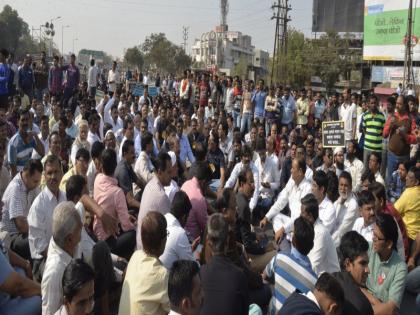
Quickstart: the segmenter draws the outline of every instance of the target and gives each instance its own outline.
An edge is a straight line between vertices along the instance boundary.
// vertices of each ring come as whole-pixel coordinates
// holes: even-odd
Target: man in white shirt
[[[169,270],[171,269],[174,262],[181,259],[188,260],[194,260],[191,245],[189,241],[184,227],[187,221],[192,206],[188,195],[183,191],[178,191],[175,195],[172,204],[170,213],[165,214],[167,225],[168,236],[163,254],[159,258],[163,265]],[[198,244],[198,239],[193,245],[195,248]]]
[[[328,178],[325,172],[321,171],[316,171],[313,176],[312,185],[312,192],[316,198],[318,202],[319,206],[319,218],[322,223],[328,231],[330,234],[335,224],[336,217],[335,209],[333,204],[326,194],[328,187]]]
[[[98,68],[95,64],[95,60],[93,59],[91,59],[90,63],[90,67],[88,71],[88,86],[89,96],[92,98],[94,98],[96,94],[96,90],[98,83],[99,72]]]
[[[335,245],[337,248],[340,244],[342,236],[347,232],[351,230],[356,220],[359,216],[357,200],[352,192],[352,180],[351,175],[345,171],[340,174],[339,180],[339,198],[335,201],[334,206],[336,213],[336,219],[335,224],[332,230],[332,237]]]
[[[101,139],[99,133],[100,120],[100,116],[98,114],[94,114],[89,117],[89,130],[87,140],[89,143],[91,148],[94,145],[92,144],[98,141],[101,142]]]
[[[121,80],[120,79],[120,74],[118,70],[117,69],[117,62],[115,61],[114,60],[111,71],[110,69],[108,75],[108,91],[110,96],[113,96],[117,89],[117,85],[120,84]]]
[[[291,176],[285,187],[278,196],[277,200],[259,224],[262,229],[271,219],[273,223],[273,228],[276,233],[275,239],[278,243],[282,240],[285,233],[289,234],[289,239],[292,231],[294,220],[300,216],[301,208],[301,199],[308,194],[311,193],[311,184],[305,177],[306,167],[306,161],[303,159],[295,158],[292,163]],[[281,212],[288,203],[290,210],[290,217],[283,214]]]
[[[39,141],[43,144],[44,150],[45,153],[49,152],[49,133],[50,135],[49,128],[49,117],[45,115],[41,117],[40,123],[40,127],[41,131],[38,135]],[[38,154],[37,150],[33,150],[32,155],[32,159],[42,159],[42,156]]]
[[[63,303],[63,296],[62,279],[65,268],[71,261],[76,256],[77,248],[81,238],[82,222],[73,202],[61,202],[54,210],[52,224],[52,237],[49,244],[48,251],[48,255],[41,284],[42,298],[42,315],[54,315],[56,311],[60,308]]]
[[[363,172],[364,166],[363,162],[356,157],[356,152],[357,144],[355,140],[354,140],[347,142],[347,148],[346,157],[344,163],[344,164],[351,176],[352,180],[352,188],[353,192],[356,192],[358,184],[360,183]]]
[[[356,104],[350,102],[350,89],[346,88],[343,92],[343,98],[344,102],[339,108],[338,114],[340,119],[344,122],[344,129],[345,141],[349,141],[355,138],[356,126]]]
[[[52,233],[52,220],[54,208],[61,202],[67,201],[64,192],[60,191],[59,187],[63,174],[59,158],[54,155],[48,155],[44,164],[44,175],[46,186],[35,199],[29,211],[28,218],[29,231],[28,236],[30,250],[33,261],[33,274],[35,279],[39,282],[41,282],[47,254],[48,246]]]
[[[237,181],[239,175],[242,170],[248,167],[250,168],[253,174],[255,186],[254,194],[250,201],[249,205],[251,212],[255,209],[258,199],[260,187],[257,183],[260,183],[259,178],[259,174],[258,170],[255,165],[251,160],[252,156],[252,152],[250,146],[244,146],[242,150],[241,162],[237,163],[233,169],[229,178],[226,183],[224,188],[233,188]]]
[[[360,234],[369,242],[373,242],[373,233],[375,218],[375,200],[374,196],[371,191],[364,190],[359,193],[358,198],[358,204],[361,218],[360,216],[355,222],[352,229]]]
[[[258,157],[255,162],[255,166],[257,167],[259,174],[260,184],[259,182],[260,190],[259,200],[257,205],[259,209],[265,213],[272,205],[275,194],[279,187],[280,179],[280,173],[278,170],[278,164],[271,158],[267,156],[269,152],[266,152],[266,141],[262,138],[257,138],[256,149],[258,153]],[[261,215],[259,219],[263,218]]]
[[[139,155],[137,159],[135,164],[134,171],[140,180],[144,181],[144,187],[153,177],[154,166],[151,161],[150,157],[153,151],[153,137],[150,133],[146,132],[141,135],[141,146],[142,150]]]
[[[321,221],[318,216],[319,212],[318,201],[313,194],[307,194],[301,201],[302,205],[301,210],[301,216],[306,219],[314,225],[314,230],[315,234],[314,241],[314,245],[308,255],[313,271],[319,276],[325,272],[332,273],[340,271],[339,263],[336,248],[330,234]]]

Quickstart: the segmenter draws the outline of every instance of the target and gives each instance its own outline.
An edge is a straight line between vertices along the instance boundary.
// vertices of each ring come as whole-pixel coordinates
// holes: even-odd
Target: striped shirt
[[[21,132],[17,132],[10,140],[8,144],[8,150],[7,154],[8,160],[8,164],[16,166],[18,171],[22,171],[24,167],[32,155],[33,150],[36,148],[36,142],[32,137],[29,142],[25,143],[20,133]]]
[[[295,292],[306,293],[313,289],[317,280],[317,276],[312,269],[311,264],[308,257],[301,254],[292,246],[290,254],[283,253],[279,253],[270,261],[265,270],[266,275],[272,279],[274,274],[275,288],[273,296],[271,300],[269,314],[272,315],[277,314],[285,302],[287,298]]]
[[[365,130],[364,148],[371,151],[382,151],[382,144],[383,138],[382,134],[385,123],[385,119],[384,115],[380,112],[374,114],[369,111],[363,115],[362,120],[362,126]]]
[[[8,232],[11,234],[19,233],[13,219],[20,217],[27,217],[29,212],[30,207],[40,191],[39,187],[32,190],[28,191],[22,179],[21,173],[17,173],[13,180],[9,184],[4,193],[2,200],[3,203],[2,216],[0,224],[0,232]]]

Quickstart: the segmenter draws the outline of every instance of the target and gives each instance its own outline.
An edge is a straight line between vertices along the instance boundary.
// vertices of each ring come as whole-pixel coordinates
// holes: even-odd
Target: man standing
[[[62,71],[66,72],[67,79],[65,83],[63,99],[63,103],[65,107],[66,106],[69,99],[78,91],[78,87],[80,82],[80,72],[78,67],[75,63],[76,59],[76,57],[73,53],[70,58],[70,64],[67,65],[62,67]]]
[[[369,110],[363,115],[362,122],[362,127],[365,138],[364,140],[364,144],[363,161],[364,165],[367,165],[370,153],[374,152],[378,152],[380,157],[382,151],[383,133],[385,122],[385,117],[378,109],[378,99],[376,95],[372,94],[369,99]]]
[[[340,107],[338,113],[339,117],[344,123],[344,129],[345,141],[349,141],[355,138],[356,126],[356,117],[357,119],[356,110],[356,104],[352,104],[350,98],[350,89],[345,88],[343,92],[343,103]]]
[[[407,99],[401,95],[396,99],[396,111],[392,114],[389,115],[383,129],[383,137],[386,138],[389,136],[387,163],[387,176],[386,176],[388,184],[392,179],[392,174],[398,167],[399,163],[408,161],[410,157],[410,145],[416,143],[416,136],[414,132],[416,129],[416,125],[415,121],[407,111]]]
[[[108,91],[110,96],[112,97],[116,91],[118,86],[119,83],[120,85],[120,74],[118,70],[117,69],[117,63],[115,60],[112,65],[112,69],[110,71],[109,69],[108,78]]]
[[[30,63],[32,58],[28,55],[26,55],[24,59],[24,62],[18,73],[19,77],[19,91],[22,93],[26,94],[28,97],[30,102],[32,102],[33,95],[34,81],[34,74]]]
[[[62,92],[63,70],[59,62],[59,58],[58,56],[54,56],[53,61],[53,66],[49,69],[48,84],[48,88],[51,95],[51,96],[60,97],[62,93]]]
[[[282,105],[283,109],[283,113],[281,121],[281,125],[283,126],[287,126],[288,130],[290,130],[293,128],[296,117],[297,110],[294,98],[290,94],[290,89],[291,88],[287,87],[284,90],[284,94],[281,100]]]
[[[8,102],[9,90],[8,86],[9,74],[9,69],[6,63],[6,59],[8,56],[8,51],[5,49],[1,49],[0,52],[0,108],[3,108],[7,110],[8,106]]]
[[[254,111],[254,119],[258,119],[261,124],[264,118],[264,114],[265,100],[267,96],[267,94],[264,90],[264,80],[260,79],[258,83],[257,88],[253,95],[252,94],[251,102],[253,103]]]
[[[17,133],[10,139],[8,146],[8,163],[10,167],[12,177],[15,176],[18,171],[21,171],[31,157],[34,148],[40,156],[44,156],[44,147],[37,135],[32,132],[28,132],[29,124],[29,109],[24,109],[19,111],[18,116],[18,121],[19,129]]]
[[[95,59],[91,59],[90,63],[90,67],[88,73],[88,86],[89,96],[90,98],[94,98],[96,94],[96,90],[98,83],[99,74],[99,70],[95,63]]]
[[[347,168],[349,173],[350,173],[352,181],[352,188],[353,192],[355,192],[359,183],[360,183],[362,174],[363,172],[364,166],[363,162],[359,160],[356,156],[357,144],[356,140],[351,141],[347,143],[347,148],[346,157],[344,163],[345,168]]]
[[[41,60],[36,66],[34,70],[35,86],[36,98],[40,103],[42,100],[43,95],[46,91],[47,93],[48,85],[48,81],[49,67],[46,61],[46,53],[43,51],[41,54]]]

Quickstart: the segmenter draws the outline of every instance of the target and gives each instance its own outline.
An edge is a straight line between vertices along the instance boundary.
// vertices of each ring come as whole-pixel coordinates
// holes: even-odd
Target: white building
[[[203,33],[200,39],[196,39],[192,47],[192,54],[193,62],[197,62],[203,67],[213,70],[216,68],[224,72],[230,72],[239,61],[244,58],[252,68],[268,67],[268,52],[263,51],[255,48],[252,44],[251,36],[243,34],[237,31],[227,31],[227,26],[223,31],[223,27],[219,26],[213,31]]]

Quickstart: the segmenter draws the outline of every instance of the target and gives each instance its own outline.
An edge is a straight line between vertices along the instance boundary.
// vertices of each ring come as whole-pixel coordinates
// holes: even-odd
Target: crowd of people
[[[420,313],[420,121],[418,98],[400,89],[386,99],[380,99],[374,93],[358,94],[347,89],[326,95],[307,89],[296,90],[287,86],[267,86],[261,78],[257,82],[223,75],[186,71],[178,78],[156,76],[157,97],[148,95],[147,77],[143,95],[133,95],[128,82],[132,74],[123,76],[115,61],[106,79],[103,99],[96,98],[100,72],[92,59],[85,83],[81,78],[75,55],[66,64],[57,56],[49,66],[44,53],[35,64],[28,54],[20,65],[3,48],[0,52],[0,293],[0,314],[44,315],[115,314],[180,314],[184,315],[213,314],[401,314],[403,299],[411,296],[411,308]],[[321,123],[326,121],[343,121],[345,144],[340,147],[323,147]]]

